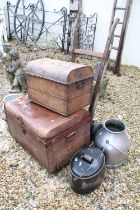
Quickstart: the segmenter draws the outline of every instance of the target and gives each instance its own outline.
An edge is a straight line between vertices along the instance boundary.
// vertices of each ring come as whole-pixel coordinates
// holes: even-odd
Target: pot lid
[[[76,155],[72,158],[71,165],[71,169],[76,176],[83,178],[91,176],[95,174],[99,171],[103,164],[104,160],[104,155],[102,151],[98,148],[83,148],[75,154]]]

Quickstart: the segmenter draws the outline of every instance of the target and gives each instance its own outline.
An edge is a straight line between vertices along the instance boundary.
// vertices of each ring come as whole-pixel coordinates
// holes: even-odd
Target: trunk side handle
[[[66,142],[68,142],[74,138],[77,132],[78,131],[73,131],[73,132],[67,135],[66,138]]]

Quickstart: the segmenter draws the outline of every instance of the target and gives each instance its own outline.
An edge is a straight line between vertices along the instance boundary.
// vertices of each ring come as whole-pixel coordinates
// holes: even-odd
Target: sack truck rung
[[[126,10],[126,8],[117,7],[114,9],[119,10]]]
[[[116,50],[118,50],[118,48],[113,46],[112,47],[111,49]]]
[[[114,33],[114,37],[120,38],[122,36],[115,34]]]

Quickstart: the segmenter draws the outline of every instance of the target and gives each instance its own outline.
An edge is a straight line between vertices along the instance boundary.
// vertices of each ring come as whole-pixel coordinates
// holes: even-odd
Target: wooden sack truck
[[[72,57],[71,61],[74,62],[76,61],[76,57],[79,55],[93,56],[94,57],[101,58],[101,62],[98,64],[97,65],[95,71],[95,75],[94,79],[96,82],[93,93],[91,103],[89,109],[90,112],[92,117],[93,118],[99,95],[99,93],[101,86],[103,78],[107,69],[109,58],[112,47],[114,36],[114,32],[118,23],[119,23],[120,19],[118,18],[117,17],[110,28],[104,51],[103,53],[86,50],[84,50],[76,48],[78,29],[78,21],[80,13],[78,15],[74,25],[73,37],[72,42]]]
[[[110,68],[112,69],[114,74],[119,74],[120,70],[120,66],[122,57],[125,39],[126,34],[127,32],[127,28],[129,20],[131,10],[133,2],[133,0],[128,0],[124,1],[125,7],[119,6],[119,2],[118,0],[114,0],[112,11],[111,19],[110,24],[110,29],[116,18],[116,12],[120,12],[123,14],[123,18],[120,18],[120,20],[118,23],[120,26],[120,32],[117,34],[113,34],[113,38],[118,39],[118,46],[116,47],[112,44],[111,50],[115,50],[116,51],[116,55],[114,61],[114,65]],[[77,2],[78,5],[77,18],[75,22],[74,32],[73,33],[71,46],[73,47],[72,56],[72,60],[75,61],[75,58],[76,54],[86,55],[95,56],[93,57],[103,58],[103,53],[87,51],[87,50],[78,49],[79,43],[79,36],[80,20],[80,16],[82,9],[82,0],[77,0],[75,3]],[[72,2],[71,3],[72,5]]]

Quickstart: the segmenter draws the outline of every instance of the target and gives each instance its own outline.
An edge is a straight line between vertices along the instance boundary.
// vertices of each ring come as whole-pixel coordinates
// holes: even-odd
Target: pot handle
[[[109,140],[106,140],[106,143],[113,147],[114,149],[125,155],[128,155],[130,153],[128,152],[124,152],[118,149],[114,146],[111,144]]]
[[[92,164],[94,160],[92,157],[86,154],[85,154],[81,156],[81,159],[84,160],[89,163]]]

